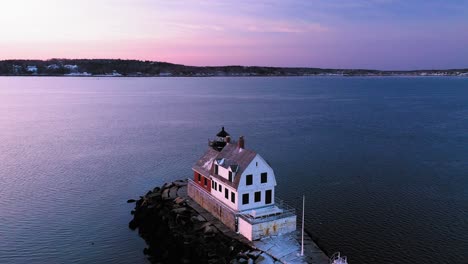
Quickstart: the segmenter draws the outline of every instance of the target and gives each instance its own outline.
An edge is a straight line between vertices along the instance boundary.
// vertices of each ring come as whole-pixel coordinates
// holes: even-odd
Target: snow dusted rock
[[[232,259],[237,263],[242,262],[243,264],[254,263],[245,253],[252,249],[249,245],[236,241],[220,232],[214,225],[189,206],[187,202],[186,186],[176,186],[185,184],[182,180],[175,183],[164,184],[164,188],[157,187],[147,193],[138,200],[129,199],[135,206],[131,213],[133,218],[129,223],[129,229],[137,230],[141,237],[149,244],[145,251],[151,263],[229,263]]]
[[[155,198],[161,196],[161,192],[159,191],[155,191],[157,192],[153,192],[147,195],[148,198]]]
[[[198,231],[199,230],[203,230],[207,227],[211,225],[211,223],[207,222],[205,223],[198,228],[199,229],[195,229]]]
[[[160,188],[162,189],[166,189],[170,188],[174,185],[171,181],[170,183],[166,183]]]
[[[185,199],[181,197],[177,197],[174,201],[176,204],[180,204],[184,202],[185,200]]]
[[[187,184],[187,181],[183,181],[179,180],[177,182],[176,180],[173,184],[178,187],[187,186],[188,182]]]
[[[170,188],[169,195],[170,198],[174,199],[178,197],[177,194],[177,192],[179,188],[180,187],[174,186]]]
[[[204,229],[204,233],[207,234],[216,233],[217,231],[217,230],[214,226],[208,225],[210,226],[206,226]]]
[[[247,264],[248,262],[248,260],[244,258],[239,258],[238,261],[239,264]]]
[[[273,258],[267,254],[266,253],[262,253],[255,261],[255,264],[274,264],[275,262]]]
[[[169,199],[169,189],[164,189],[162,193],[162,198],[165,199]]]
[[[206,220],[203,216],[199,215],[195,215],[197,216],[192,216],[191,220],[193,221],[191,222],[206,222]]]
[[[173,212],[177,214],[183,213],[183,212],[187,211],[187,208],[183,207],[179,208],[175,208],[171,210]]]
[[[255,259],[263,252],[260,251],[251,251],[247,253],[248,256]]]

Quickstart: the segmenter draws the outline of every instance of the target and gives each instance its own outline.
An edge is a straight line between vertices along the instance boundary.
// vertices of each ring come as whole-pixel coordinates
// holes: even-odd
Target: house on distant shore
[[[48,65],[46,68],[49,70],[56,70],[60,69],[60,66],[56,64],[50,64],[52,65]]]
[[[160,71],[159,76],[163,77],[167,77],[172,76],[172,73],[170,72],[161,72]]]
[[[38,67],[33,65],[34,66],[28,66],[26,67],[26,71],[33,74],[37,74],[38,70]]]
[[[190,197],[230,228],[251,240],[256,240],[269,236],[288,233],[296,230],[296,217],[294,209],[287,206],[275,197],[276,180],[274,171],[265,159],[252,150],[245,148],[245,137],[241,137],[235,143],[223,127],[214,140],[210,141],[208,149],[193,167],[193,180],[189,180],[188,193]]]
[[[78,71],[79,68],[78,65],[67,65],[69,64],[63,66],[63,67],[71,71]]]

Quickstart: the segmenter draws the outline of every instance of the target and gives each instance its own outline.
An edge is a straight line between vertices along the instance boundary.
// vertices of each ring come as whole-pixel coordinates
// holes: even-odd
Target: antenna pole
[[[301,256],[305,255],[304,254],[304,217],[305,213],[304,215],[305,203],[305,195],[303,195],[303,200],[302,221],[302,233],[301,250]]]

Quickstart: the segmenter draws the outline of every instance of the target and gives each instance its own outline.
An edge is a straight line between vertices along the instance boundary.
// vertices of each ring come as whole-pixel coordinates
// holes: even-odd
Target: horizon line
[[[88,60],[92,61],[92,60],[129,61],[148,62],[165,63],[175,65],[189,67],[202,68],[229,67],[248,67],[271,68],[286,68],[295,69],[299,68],[308,69],[335,70],[357,70],[368,71],[391,72],[401,72],[424,71],[443,71],[464,70],[468,70],[468,66],[459,68],[431,68],[433,69],[423,68],[419,69],[399,70],[394,69],[388,70],[384,70],[373,68],[338,68],[324,67],[302,66],[276,66],[254,65],[237,65],[233,64],[217,65],[190,65],[171,62],[166,61],[148,60],[123,58],[50,58],[46,59],[0,59],[0,62],[11,61],[40,61],[44,62],[54,60]]]

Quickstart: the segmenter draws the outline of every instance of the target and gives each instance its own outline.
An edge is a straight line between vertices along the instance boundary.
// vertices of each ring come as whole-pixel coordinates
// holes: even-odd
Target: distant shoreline
[[[441,77],[464,78],[468,78],[468,75],[400,75],[335,75],[269,75],[235,76],[224,75],[210,76],[194,76],[188,75],[166,76],[134,76],[130,75],[122,76],[91,75],[87,76],[83,76],[75,75],[77,76],[61,75],[1,75],[0,73],[0,78],[7,77],[23,77],[27,78],[42,77],[72,78],[108,78],[110,79],[115,78],[119,78],[123,79],[128,78],[263,78],[267,77],[271,78],[280,77],[286,77],[295,78],[299,77],[322,78],[341,78],[345,77],[350,78],[356,77],[377,78],[395,77],[418,78],[437,78]]]
[[[462,69],[441,69],[396,71],[361,69],[333,69],[298,67],[274,67],[252,66],[189,66],[164,62],[131,60],[107,59],[53,59],[49,60],[4,60],[0,61],[0,76],[32,76],[63,77],[290,77],[305,76],[350,77],[354,76],[367,77],[381,77],[398,76],[402,77],[425,76],[451,76],[468,77],[468,68]]]

